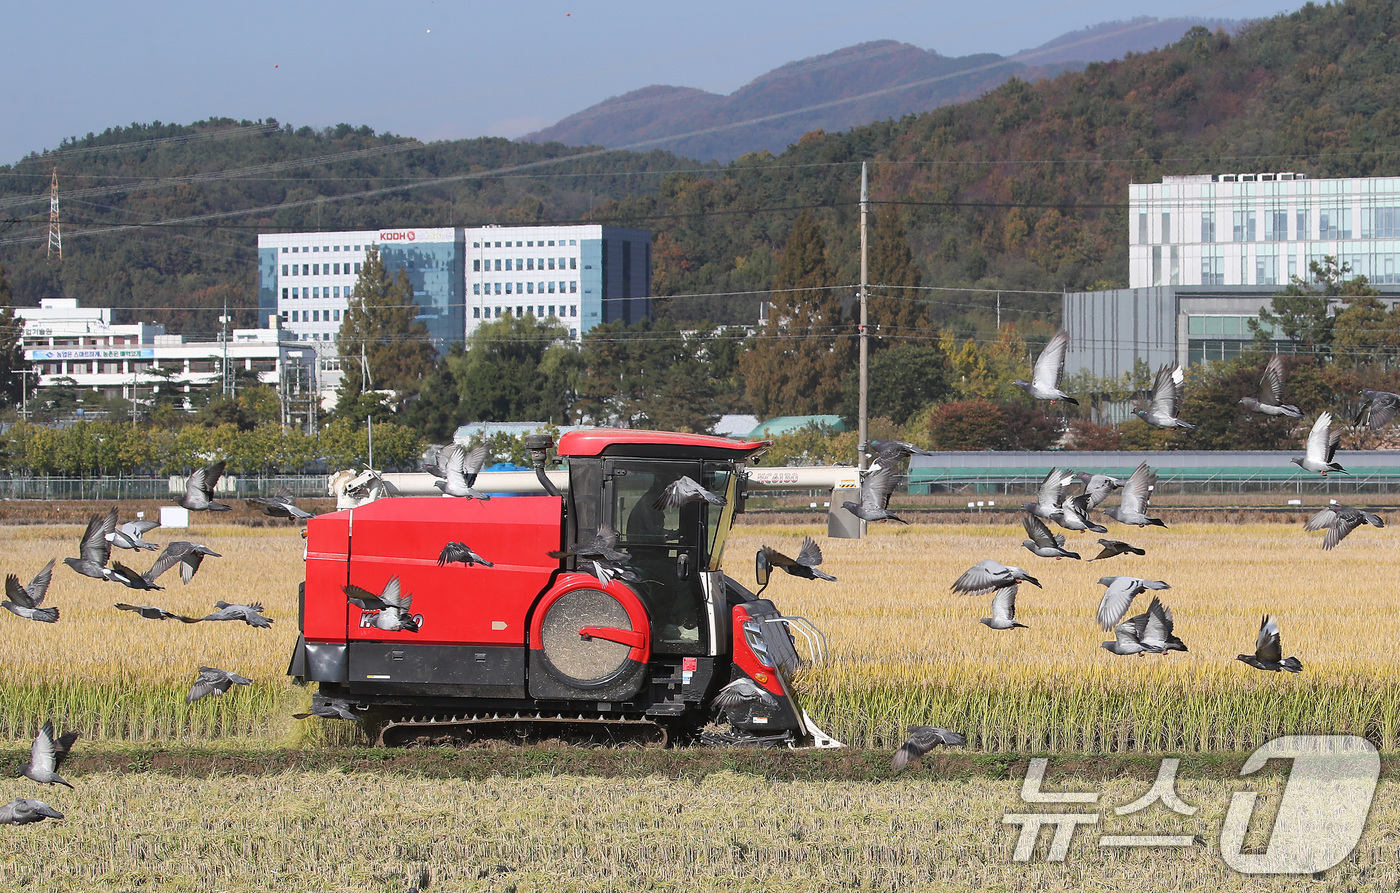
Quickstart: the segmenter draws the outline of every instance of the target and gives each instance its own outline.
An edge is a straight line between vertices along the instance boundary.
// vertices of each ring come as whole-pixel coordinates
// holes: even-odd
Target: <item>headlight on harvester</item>
[[[766,667],[772,668],[775,666],[769,655],[767,646],[763,638],[760,626],[757,621],[749,620],[743,622],[742,626],[747,646],[759,663]]]

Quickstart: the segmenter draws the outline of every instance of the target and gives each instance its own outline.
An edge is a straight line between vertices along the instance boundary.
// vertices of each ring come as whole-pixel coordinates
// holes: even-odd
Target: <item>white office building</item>
[[[1183,286],[1286,286],[1294,275],[1307,279],[1310,263],[1331,255],[1350,267],[1352,275],[1365,275],[1374,285],[1400,284],[1400,178],[1311,179],[1296,173],[1235,173],[1166,177],[1158,184],[1132,184],[1129,196],[1130,287]]]

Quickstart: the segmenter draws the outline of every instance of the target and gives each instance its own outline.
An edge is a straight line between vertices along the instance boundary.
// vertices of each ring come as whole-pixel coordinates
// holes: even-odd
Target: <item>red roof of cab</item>
[[[557,451],[563,457],[622,456],[656,457],[660,455],[680,457],[691,456],[698,458],[747,458],[770,448],[772,440],[743,441],[717,436],[631,429],[597,428],[566,432],[560,438]]]

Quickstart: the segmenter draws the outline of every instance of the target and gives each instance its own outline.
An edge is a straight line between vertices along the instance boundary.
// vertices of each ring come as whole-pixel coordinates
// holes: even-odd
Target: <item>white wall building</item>
[[[1293,276],[1307,277],[1311,262],[1331,255],[1376,285],[1400,283],[1400,178],[1311,179],[1295,173],[1240,173],[1165,177],[1160,184],[1131,184],[1129,202],[1130,289],[1163,286],[1286,286]]]

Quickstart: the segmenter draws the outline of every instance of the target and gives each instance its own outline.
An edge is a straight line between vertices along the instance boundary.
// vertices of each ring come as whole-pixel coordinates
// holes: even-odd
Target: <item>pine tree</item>
[[[922,274],[915,262],[909,246],[906,229],[897,210],[892,208],[875,216],[869,262],[870,295],[868,301],[868,318],[872,336],[871,349],[877,350],[921,335],[931,340],[936,335],[918,287],[922,284]]]
[[[428,339],[427,327],[416,319],[417,309],[406,273],[401,269],[391,278],[376,247],[370,246],[349,302],[339,335],[338,346],[344,376],[339,391],[337,413],[343,416],[362,417],[360,397],[367,391],[395,390],[401,399],[418,392],[422,380],[434,369],[437,354]],[[370,380],[363,379],[367,370]]]
[[[34,376],[16,374],[18,370],[31,368],[23,356],[22,341],[23,323],[12,310],[13,300],[4,269],[0,264],[0,402],[6,405],[21,405],[26,389],[32,394],[37,383]]]
[[[853,363],[855,340],[844,324],[839,296],[833,286],[835,279],[816,216],[803,210],[795,222],[777,270],[767,320],[757,334],[752,347],[740,361],[753,411],[764,418],[794,414],[835,413],[841,405],[841,379]]]

